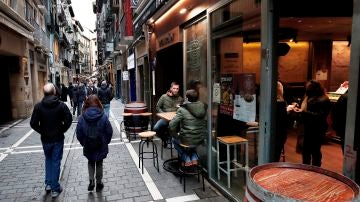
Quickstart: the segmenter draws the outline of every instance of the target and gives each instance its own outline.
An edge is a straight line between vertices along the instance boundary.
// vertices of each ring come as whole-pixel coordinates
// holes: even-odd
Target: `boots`
[[[95,181],[94,180],[90,180],[90,182],[88,186],[88,191],[93,191],[95,186]]]
[[[104,185],[101,181],[100,183],[97,183],[96,186],[96,192],[98,192],[102,191],[103,187],[104,189]]]

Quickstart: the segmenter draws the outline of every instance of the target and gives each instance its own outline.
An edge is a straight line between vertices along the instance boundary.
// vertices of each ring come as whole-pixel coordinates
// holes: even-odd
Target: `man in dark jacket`
[[[185,166],[189,166],[198,163],[198,156],[194,153],[189,154],[185,152],[178,144],[183,144],[192,147],[196,147],[204,141],[206,133],[206,107],[204,103],[198,101],[198,92],[193,89],[186,91],[186,95],[187,101],[182,104],[176,113],[176,116],[170,121],[169,125],[169,129],[172,136],[176,138],[173,139],[174,146],[177,150],[180,156],[185,163]]]
[[[37,132],[41,134],[41,140],[45,156],[45,191],[50,192],[51,190],[51,196],[54,198],[58,196],[61,193],[62,189],[59,183],[60,169],[60,165],[63,153],[64,139],[64,134],[69,128],[72,122],[72,117],[69,109],[63,102],[59,101],[59,99],[56,95],[56,91],[55,86],[51,83],[49,83],[44,86],[44,97],[41,102],[35,105],[32,115],[30,123],[31,127]]]
[[[93,94],[97,95],[97,89],[93,84],[92,80],[89,80],[87,90],[87,96],[93,95]]]
[[[73,91],[74,85],[73,87],[72,82],[70,82],[69,85],[68,90],[68,94],[70,99],[71,107],[74,107],[73,98]]]
[[[110,103],[110,102],[112,99],[113,98],[112,93],[110,89],[107,85],[107,83],[104,79],[104,81],[102,81],[101,86],[98,90],[98,96],[104,108],[104,111],[107,116],[108,117],[109,117]]]

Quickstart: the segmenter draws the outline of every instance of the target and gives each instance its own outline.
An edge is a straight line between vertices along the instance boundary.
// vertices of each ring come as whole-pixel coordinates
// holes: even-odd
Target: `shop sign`
[[[114,43],[106,43],[106,50],[107,52],[111,52],[114,51]]]
[[[220,58],[221,64],[221,70],[220,70],[222,74],[241,73],[243,68],[243,46],[242,48],[243,39],[240,37],[231,37],[227,38],[221,39],[220,44],[220,50],[221,60]]]
[[[128,56],[127,61],[127,69],[129,70],[135,68],[134,54],[130,54],[132,55]]]
[[[129,79],[129,75],[128,71],[123,71],[122,73],[123,81],[128,81]]]
[[[171,30],[167,33],[162,36],[158,37],[157,44],[157,50],[159,50],[169,46],[178,42],[180,42],[180,36],[179,29],[178,27]]]

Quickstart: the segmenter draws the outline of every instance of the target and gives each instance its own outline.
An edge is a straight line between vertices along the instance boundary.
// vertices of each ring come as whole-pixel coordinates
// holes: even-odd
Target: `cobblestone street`
[[[77,122],[75,116],[72,125],[66,133],[64,152],[61,168],[61,184],[64,190],[55,201],[166,201],[225,201],[227,200],[213,187],[205,180],[205,192],[201,191],[202,183],[198,182],[196,177],[187,177],[186,184],[186,193],[183,192],[183,187],[180,183],[178,177],[166,171],[162,167],[163,161],[159,156],[160,173],[154,168],[152,160],[144,160],[144,174],[141,174],[141,169],[138,168],[138,140],[132,141],[130,144],[123,133],[120,139],[120,125],[122,118],[123,106],[120,101],[114,100],[111,104],[110,120],[114,131],[112,140],[109,146],[109,152],[108,156],[104,161],[104,175],[103,180],[105,187],[102,192],[87,192],[88,181],[87,160],[82,154],[82,147],[78,142],[75,135],[75,130]],[[44,157],[39,135],[30,128],[29,123],[29,118],[25,120],[19,120],[11,124],[1,126],[0,131],[0,201],[52,201],[50,195],[45,193],[44,186]],[[169,150],[164,150],[164,160],[170,158]],[[155,140],[160,154],[160,143],[159,139]]]

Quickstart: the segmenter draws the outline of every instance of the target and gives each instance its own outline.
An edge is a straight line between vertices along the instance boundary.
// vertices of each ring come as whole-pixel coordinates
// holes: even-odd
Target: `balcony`
[[[113,13],[117,13],[119,11],[120,7],[120,0],[110,0],[110,4],[111,12]]]
[[[50,45],[50,40],[48,36],[45,32],[42,27],[40,27],[35,21],[31,21],[33,22],[31,23],[35,29],[33,33],[35,49],[39,51],[45,52],[49,51]]]

